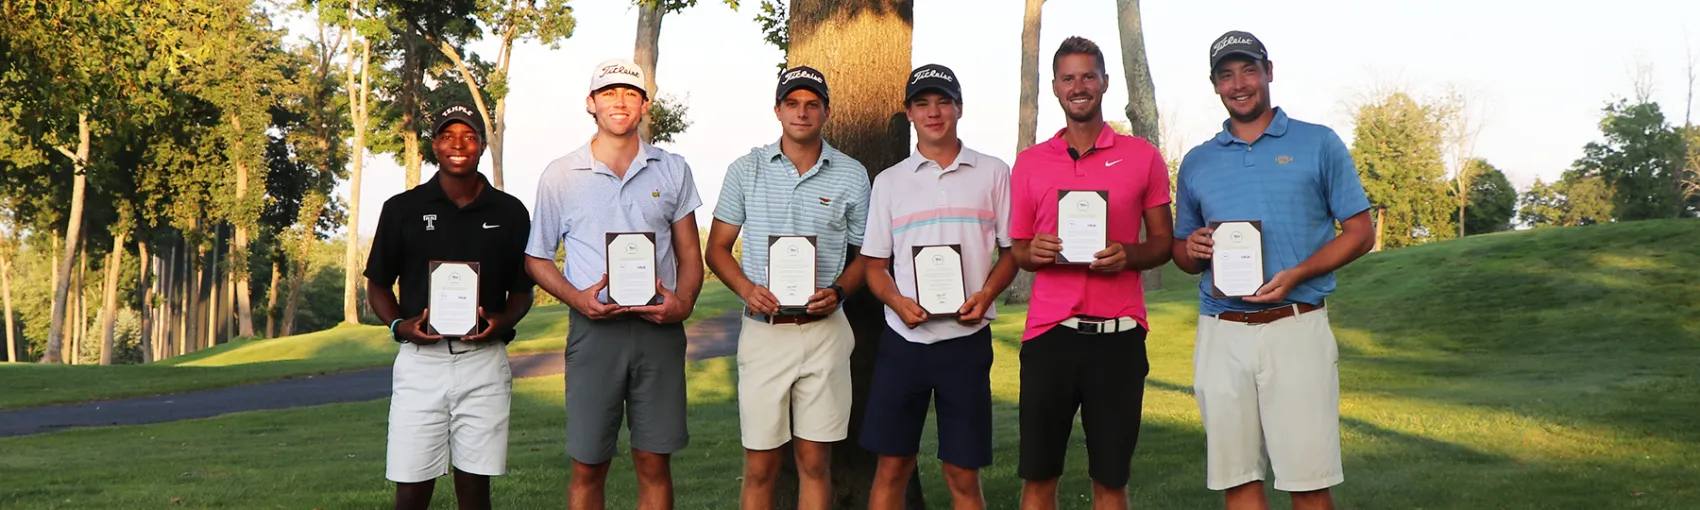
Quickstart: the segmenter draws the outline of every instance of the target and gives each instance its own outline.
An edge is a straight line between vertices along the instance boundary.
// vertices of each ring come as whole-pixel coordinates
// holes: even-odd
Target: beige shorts
[[[455,354],[449,352],[449,339],[430,345],[402,344],[393,367],[387,449],[386,478],[403,483],[423,482],[448,474],[451,460],[454,467],[467,473],[490,476],[504,475],[506,471],[512,380],[505,343],[498,341],[471,343],[452,341]]]
[[[1207,485],[1210,490],[1224,490],[1265,478],[1264,464],[1273,470],[1276,490],[1301,492],[1325,489],[1343,482],[1339,425],[1338,351],[1325,308],[1257,326],[1200,316],[1194,356],[1195,372],[1194,389],[1207,435]]]
[[[737,355],[738,362],[740,423],[743,447],[752,450],[770,450],[784,445],[794,437],[816,442],[833,442],[846,439],[852,400],[850,358],[855,344],[851,328],[842,311],[836,311],[825,319],[801,325],[769,324],[745,317],[742,323]]]

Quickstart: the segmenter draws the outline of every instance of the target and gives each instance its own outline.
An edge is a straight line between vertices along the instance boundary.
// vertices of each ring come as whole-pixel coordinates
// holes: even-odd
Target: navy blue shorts
[[[961,468],[978,469],[992,464],[992,418],[989,374],[993,359],[990,328],[962,337],[929,344],[911,343],[888,326],[882,334],[859,442],[865,448],[879,455],[894,456],[917,456],[929,405],[936,400],[939,445],[938,458]]]

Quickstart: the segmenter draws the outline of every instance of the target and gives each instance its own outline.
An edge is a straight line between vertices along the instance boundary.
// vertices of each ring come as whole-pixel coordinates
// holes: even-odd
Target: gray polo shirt
[[[586,144],[575,151],[550,163],[539,179],[527,255],[552,260],[559,243],[566,244],[563,274],[575,288],[583,290],[597,283],[606,272],[606,232],[655,232],[658,263],[657,273],[666,288],[677,289],[677,263],[670,226],[695,210],[701,203],[689,166],[682,157],[645,143],[631,164],[623,180],[593,157],[590,144]],[[607,299],[605,289],[597,298]]]

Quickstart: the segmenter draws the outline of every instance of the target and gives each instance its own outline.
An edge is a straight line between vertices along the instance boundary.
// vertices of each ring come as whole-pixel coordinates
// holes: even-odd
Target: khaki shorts
[[[506,471],[512,379],[505,343],[498,341],[470,343],[446,340],[431,345],[401,344],[393,369],[387,448],[386,477],[392,481],[404,483],[424,482],[448,474],[451,460],[454,467],[467,473],[490,476],[504,475]],[[459,354],[449,353],[450,342]]]
[[[1210,490],[1224,490],[1265,478],[1264,463],[1273,470],[1275,489],[1294,493],[1324,489],[1343,482],[1339,425],[1338,351],[1325,308],[1257,326],[1200,316],[1194,356],[1195,372],[1194,389],[1207,435],[1207,485]]]
[[[740,423],[743,447],[752,450],[771,450],[784,445],[794,437],[816,442],[834,442],[846,439],[852,400],[850,358],[855,344],[851,328],[842,311],[836,311],[827,318],[806,324],[769,324],[745,317],[742,323],[737,355],[738,362]]]

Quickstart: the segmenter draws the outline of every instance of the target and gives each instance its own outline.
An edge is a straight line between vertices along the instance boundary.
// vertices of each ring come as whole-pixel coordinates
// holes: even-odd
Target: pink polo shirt
[[[1106,123],[1092,148],[1075,160],[1061,131],[1046,141],[1025,149],[1017,157],[1012,170],[1010,231],[1012,239],[1031,240],[1038,232],[1057,234],[1057,190],[1104,190],[1108,192],[1108,239],[1113,242],[1136,243],[1145,210],[1170,203],[1168,170],[1158,150],[1145,139],[1116,134]],[[1126,271],[1110,274],[1089,271],[1086,266],[1052,265],[1040,269],[1035,277],[1023,341],[1034,338],[1069,318],[1081,315],[1106,318],[1132,317],[1148,329],[1140,272]]]

